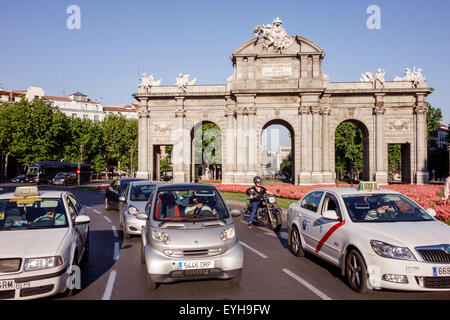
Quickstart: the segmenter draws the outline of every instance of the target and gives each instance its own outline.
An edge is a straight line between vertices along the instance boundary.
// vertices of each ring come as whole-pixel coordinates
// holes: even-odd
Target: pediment
[[[293,43],[288,47],[283,49],[281,53],[274,53],[271,47],[266,48],[264,45],[264,39],[260,37],[255,37],[251,39],[244,43],[235,50],[233,52],[233,56],[256,56],[275,55],[279,55],[281,56],[286,55],[309,54],[319,54],[324,57],[324,53],[323,49],[312,41],[306,38],[296,35],[298,36],[291,36]]]

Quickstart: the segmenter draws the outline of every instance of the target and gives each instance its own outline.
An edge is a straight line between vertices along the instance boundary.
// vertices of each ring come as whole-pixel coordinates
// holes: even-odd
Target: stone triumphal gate
[[[175,182],[190,182],[194,180],[193,168],[193,128],[201,122],[213,122],[220,128],[222,135],[222,183],[250,183],[255,175],[261,174],[261,133],[270,124],[281,124],[288,128],[292,137],[293,171],[296,184],[312,184],[335,183],[335,130],[343,121],[350,121],[358,125],[363,133],[363,179],[387,183],[388,144],[401,144],[402,156],[402,183],[428,183],[429,177],[427,170],[426,115],[428,111],[426,97],[434,90],[428,87],[420,71],[406,69],[405,77],[397,77],[392,81],[384,81],[384,70],[379,69],[375,75],[370,72],[364,73],[358,82],[328,82],[328,76],[322,73],[321,65],[325,55],[323,49],[313,42],[300,36],[288,36],[278,17],[271,25],[257,26],[254,31],[256,37],[239,46],[231,56],[234,72],[223,85],[194,85],[195,81],[189,81],[189,76],[180,74],[173,86],[162,86],[150,76],[143,75],[137,94],[133,95],[139,104],[139,167],[137,176],[152,179],[159,179],[159,146],[164,145],[173,145],[173,173]]]

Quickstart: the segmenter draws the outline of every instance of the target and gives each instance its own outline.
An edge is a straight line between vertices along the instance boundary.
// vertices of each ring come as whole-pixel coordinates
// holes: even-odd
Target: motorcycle
[[[277,232],[281,229],[282,223],[282,210],[278,206],[277,202],[274,196],[263,196],[259,202],[259,206],[254,219],[253,223],[257,225],[258,224],[269,224],[273,231]],[[243,215],[249,217],[252,209],[250,203],[250,198],[247,198],[248,202],[247,206]]]

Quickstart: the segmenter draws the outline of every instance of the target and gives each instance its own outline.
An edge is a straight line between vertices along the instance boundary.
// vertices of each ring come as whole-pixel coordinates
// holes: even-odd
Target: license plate
[[[0,291],[11,290],[18,289],[29,288],[30,286],[30,282],[22,282],[16,283],[15,280],[0,280]]]
[[[448,267],[433,267],[433,275],[436,276],[450,276],[450,266]]]
[[[180,262],[178,264],[178,270],[188,270],[203,269],[207,269],[214,268],[214,261],[212,260],[198,260],[200,261],[196,261]]]

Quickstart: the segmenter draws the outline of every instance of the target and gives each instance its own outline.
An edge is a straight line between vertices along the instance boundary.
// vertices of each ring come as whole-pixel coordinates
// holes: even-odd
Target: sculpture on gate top
[[[260,36],[264,40],[263,45],[263,49],[268,50],[271,46],[274,53],[280,53],[281,55],[283,49],[287,48],[292,45],[294,41],[293,37],[288,35],[285,29],[282,25],[282,21],[278,17],[273,20],[273,24],[271,26],[270,24],[266,25],[262,24],[262,26],[259,25],[255,27],[252,33],[256,34],[259,40]]]
[[[412,73],[409,68],[405,68],[405,76],[403,77],[396,76],[394,77],[394,81],[411,81],[413,85],[413,87],[416,87],[426,82],[425,78],[422,74],[422,69],[418,67],[417,72],[415,67],[414,65]]]
[[[178,77],[176,79],[176,84],[178,88],[184,91],[186,91],[188,85],[194,85],[197,79],[197,78],[192,79],[194,80],[189,81],[189,79],[190,75],[188,74],[183,75],[182,73],[179,73]]]
[[[147,90],[151,88],[153,86],[159,86],[162,80],[163,79],[160,79],[157,81],[156,82],[153,75],[149,75],[151,76],[147,77],[146,73],[143,73],[141,78],[139,78],[140,81],[139,88],[143,88]]]

